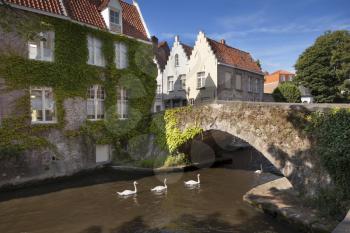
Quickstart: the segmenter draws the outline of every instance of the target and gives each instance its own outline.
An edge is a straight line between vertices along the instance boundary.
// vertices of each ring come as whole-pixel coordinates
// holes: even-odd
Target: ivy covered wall
[[[4,79],[6,88],[0,93],[3,97],[15,90],[20,90],[21,94],[10,113],[1,121],[0,134],[0,156],[19,154],[27,150],[46,148],[54,150],[55,145],[47,140],[45,133],[51,130],[58,130],[66,137],[70,138],[79,137],[86,138],[90,142],[98,144],[109,144],[118,147],[122,141],[126,141],[131,137],[148,132],[151,106],[155,95],[157,70],[153,62],[153,54],[151,45],[137,40],[80,25],[66,20],[22,12],[22,14],[26,14],[25,20],[29,18],[37,22],[28,22],[28,24],[35,25],[34,32],[50,30],[55,32],[54,62],[48,62],[31,60],[19,53],[0,52],[0,78]],[[106,112],[105,120],[99,121],[86,121],[77,129],[70,129],[67,125],[65,102],[70,99],[86,99],[88,87],[100,83],[106,90],[105,108]],[[29,90],[30,86],[51,87],[54,93],[58,120],[57,124],[42,125],[32,125],[30,117],[30,98]],[[106,61],[105,67],[87,65],[88,55],[87,35],[96,37],[101,40],[103,55]],[[121,121],[118,117],[116,109],[117,103],[117,86],[122,86],[129,91],[129,119]],[[127,69],[120,70],[116,68],[114,42],[123,42],[128,48],[128,57],[129,65]],[[21,33],[11,32],[7,30],[15,27],[8,27],[1,32],[13,33],[25,43],[31,35],[27,38]]]

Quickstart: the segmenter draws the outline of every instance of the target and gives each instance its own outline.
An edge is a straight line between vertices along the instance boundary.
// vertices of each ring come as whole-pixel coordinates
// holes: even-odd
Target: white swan
[[[161,192],[167,190],[167,185],[166,184],[167,180],[165,177],[164,182],[164,186],[158,186],[152,189],[151,190],[151,191],[156,192]]]
[[[199,185],[200,183],[200,174],[198,174],[197,177],[198,180],[196,181],[192,180],[184,182],[185,184],[186,185],[191,186],[195,185]]]
[[[126,196],[133,195],[137,193],[137,189],[136,185],[138,184],[135,180],[134,183],[134,189],[135,187],[134,191],[128,190],[126,190],[122,192],[118,192],[116,193],[120,196]]]
[[[259,174],[263,173],[262,163],[260,167],[262,168],[259,170],[254,171],[256,172],[254,173]]]

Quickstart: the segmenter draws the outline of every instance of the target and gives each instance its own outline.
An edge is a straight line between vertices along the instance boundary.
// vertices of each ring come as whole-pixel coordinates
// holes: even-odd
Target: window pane
[[[97,119],[103,119],[104,117],[104,100],[101,100],[97,101]]]
[[[231,73],[227,72],[226,71],[225,76],[224,84],[225,88],[226,88],[230,89],[231,87]]]
[[[52,32],[45,32],[43,33],[42,34],[42,38],[41,40],[42,44],[43,56],[42,60],[49,61],[53,61],[54,42],[54,35],[56,35]]]
[[[127,68],[128,64],[127,50],[127,46],[126,45],[122,43],[123,44],[120,44],[121,62],[120,60],[121,65],[121,69],[123,69]]]
[[[236,89],[241,90],[242,88],[241,83],[241,79],[242,79],[241,75],[237,74],[239,75],[236,75]]]
[[[94,100],[87,100],[87,115],[88,119],[94,119],[95,117],[95,110],[94,112],[95,107]]]
[[[42,91],[40,90],[31,90],[31,97],[30,95],[31,101],[31,114],[32,122],[38,122],[43,121],[43,112]]]
[[[116,66],[119,70],[121,68],[121,64],[120,61],[121,63],[120,54],[120,43],[116,43],[115,46],[115,60]]]
[[[38,45],[33,42],[31,42],[28,44],[29,54],[29,59],[38,59]]]
[[[45,97],[44,95],[45,101],[45,116],[47,118],[43,120],[48,121],[55,121],[55,104],[54,99],[53,92],[50,88],[50,90],[45,90]]]

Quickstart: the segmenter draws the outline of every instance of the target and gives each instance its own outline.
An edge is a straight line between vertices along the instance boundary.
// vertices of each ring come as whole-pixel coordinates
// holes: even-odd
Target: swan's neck
[[[198,183],[200,183],[200,177],[198,175]]]
[[[261,172],[263,172],[263,168],[261,163]]]
[[[135,183],[134,186],[135,192],[134,190],[135,194],[137,191],[137,187]]]
[[[165,180],[164,185],[164,187],[167,188],[167,185]]]

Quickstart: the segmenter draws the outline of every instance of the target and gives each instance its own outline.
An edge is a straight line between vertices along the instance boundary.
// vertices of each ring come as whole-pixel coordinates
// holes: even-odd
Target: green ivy
[[[332,216],[339,216],[339,218],[343,217],[346,212],[350,207],[350,136],[350,109],[333,109],[332,111],[326,112],[315,112],[308,117],[310,124],[308,131],[316,138],[316,153],[320,156],[322,165],[328,172],[336,186],[321,191],[318,204],[319,203],[322,209]]]
[[[188,126],[183,130],[180,129],[179,123],[180,123],[178,119],[180,115],[186,115],[192,112],[192,106],[167,110],[163,113],[154,116],[150,131],[156,136],[156,142],[161,148],[170,152],[171,153],[175,153],[180,146],[192,139],[199,134],[203,132],[203,128],[199,127],[197,122],[194,122],[193,125]]]
[[[38,32],[44,29],[49,29],[55,31],[55,39],[54,62],[46,62],[31,60],[20,56],[5,54],[0,54],[0,77],[5,78],[8,90],[26,90],[26,95],[17,101],[22,107],[16,107],[16,111],[22,109],[20,116],[9,119],[5,119],[3,124],[0,128],[0,149],[8,152],[11,147],[20,148],[20,151],[42,147],[48,147],[49,143],[40,133],[55,128],[61,129],[67,137],[73,137],[85,135],[97,143],[105,143],[118,144],[122,140],[147,132],[150,112],[154,98],[156,86],[155,78],[157,73],[156,67],[153,63],[152,46],[124,36],[112,34],[106,31],[97,30],[64,20],[30,13],[26,13],[36,17],[29,17],[41,22],[36,24],[29,22],[33,25],[42,25],[37,28]],[[65,110],[62,103],[68,98],[81,97],[85,99],[88,87],[97,84],[104,85],[106,93],[105,108],[107,112],[107,120],[95,122],[87,121],[79,130],[69,131],[64,131],[65,123]],[[57,109],[58,123],[53,125],[30,125],[30,99],[28,91],[30,86],[42,86],[53,87]],[[103,45],[102,50],[106,63],[105,67],[92,66],[87,64],[88,56],[87,35],[95,36],[100,39]],[[128,120],[120,121],[116,113],[117,95],[117,85],[125,87],[131,93],[129,99],[130,116]],[[116,69],[114,42],[124,42],[128,48],[128,55],[129,65],[127,69],[121,70]]]

